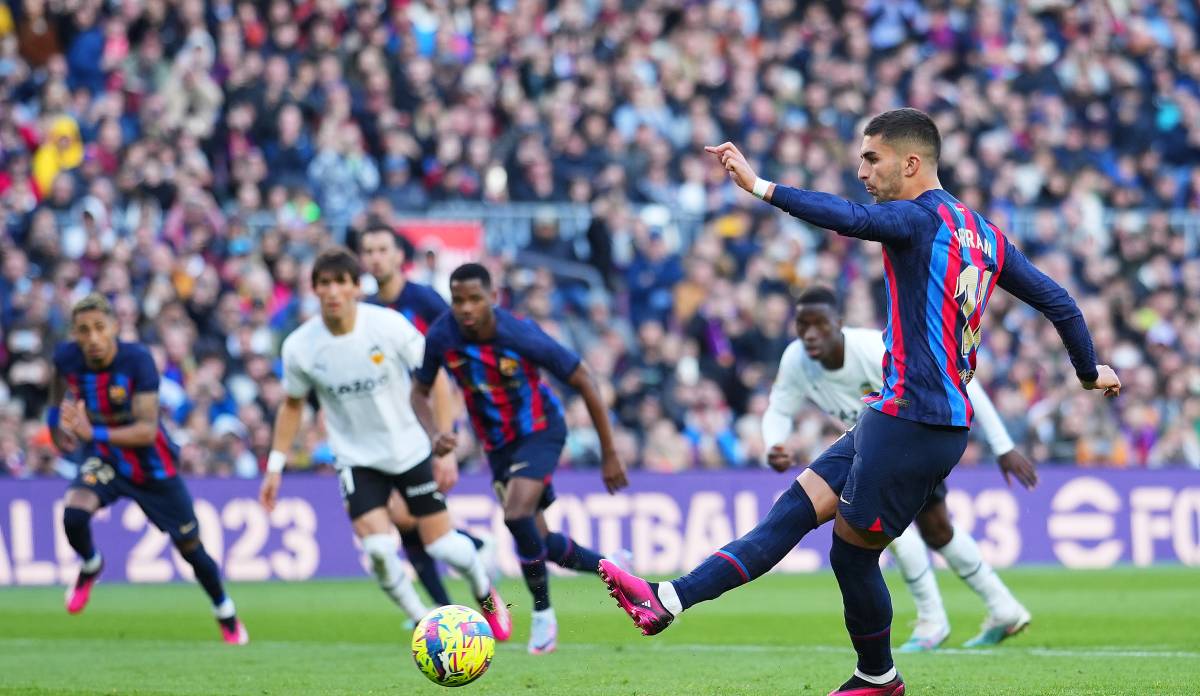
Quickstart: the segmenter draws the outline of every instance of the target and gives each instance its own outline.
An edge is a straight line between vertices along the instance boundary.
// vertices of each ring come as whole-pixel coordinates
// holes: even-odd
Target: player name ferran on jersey
[[[975,231],[965,227],[959,227],[956,232],[960,247],[980,250],[990,258],[994,258],[993,247],[991,242],[980,235]]]

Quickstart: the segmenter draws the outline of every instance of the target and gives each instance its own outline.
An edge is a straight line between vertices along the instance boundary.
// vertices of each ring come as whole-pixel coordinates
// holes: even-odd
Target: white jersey
[[[811,402],[827,414],[842,421],[847,427],[853,423],[865,405],[862,400],[865,395],[880,390],[883,384],[882,365],[885,348],[881,332],[873,329],[842,328],[845,345],[843,367],[831,371],[808,356],[800,340],[793,341],[784,352],[769,399],[769,405],[762,422],[764,443],[768,449],[785,441],[791,434],[795,415],[806,402]],[[981,428],[994,455],[998,456],[1014,449],[1013,443],[989,398],[977,381],[971,381],[967,387],[968,395],[974,407],[976,424]]]
[[[403,473],[429,457],[432,450],[429,438],[417,419],[410,404],[411,384],[410,372],[421,366],[424,350],[424,337],[404,316],[388,308],[359,302],[353,331],[337,336],[330,333],[320,316],[311,318],[289,335],[282,345],[284,389],[289,396],[302,399],[314,388],[324,414],[330,442],[338,467],[353,466],[373,468],[391,474]]]

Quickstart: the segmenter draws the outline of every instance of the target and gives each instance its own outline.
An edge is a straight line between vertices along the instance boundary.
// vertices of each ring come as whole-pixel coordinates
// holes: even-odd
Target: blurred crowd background
[[[734,189],[701,146],[737,142],[765,178],[869,201],[854,175],[860,130],[871,114],[907,104],[933,113],[944,137],[942,184],[1009,232],[1029,256],[1079,297],[1102,360],[1116,366],[1127,387],[1111,405],[1079,390],[1052,325],[1000,291],[986,317],[978,371],[1021,449],[1040,461],[1083,466],[1200,467],[1200,15],[1196,1],[740,0],[449,0],[433,3],[398,0],[25,0],[0,6],[0,476],[55,476],[67,472],[44,428],[53,345],[66,336],[70,304],[92,289],[112,297],[124,339],[147,341],[161,364],[163,413],[192,475],[257,476],[268,449],[271,419],[281,400],[277,350],[285,334],[318,309],[308,283],[309,262],[323,244],[350,243],[369,220],[397,221],[474,208],[514,223],[487,237],[487,261],[505,284],[504,300],[583,355],[602,378],[626,462],[654,471],[760,466],[759,420],[778,360],[791,337],[792,297],[808,284],[830,284],[844,297],[848,325],[882,326],[880,249],[808,227]],[[568,467],[595,466],[597,441],[582,403],[568,395]],[[841,429],[811,410],[801,415],[793,445],[804,459]],[[436,243],[413,249],[413,278],[447,291]],[[317,426],[296,453],[299,466],[326,466],[331,455]],[[987,449],[973,444],[965,463],[989,466]],[[480,464],[469,442],[459,454],[468,469]]]

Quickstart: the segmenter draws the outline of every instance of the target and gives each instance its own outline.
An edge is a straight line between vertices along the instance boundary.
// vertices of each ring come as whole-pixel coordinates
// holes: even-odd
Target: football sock
[[[458,531],[452,530],[427,546],[428,554],[444,562],[459,572],[470,583],[474,598],[479,599],[487,597],[491,589],[491,582],[482,559],[469,538]]]
[[[90,525],[92,513],[82,509],[73,507],[64,508],[63,518],[64,530],[69,543],[84,562],[96,561],[97,556],[93,543]],[[94,572],[98,567],[98,562],[95,562],[97,568],[85,569],[84,572]]]
[[[372,570],[382,590],[414,621],[419,621],[425,614],[426,610],[404,570],[396,551],[395,539],[389,534],[367,535],[361,540],[362,546],[370,558]]]
[[[401,542],[408,560],[421,584],[427,591],[433,603],[439,606],[444,606],[452,603],[447,591],[443,583],[435,561],[422,542],[418,531],[414,529],[409,531],[400,531]]]
[[[704,561],[688,574],[671,582],[680,602],[682,611],[699,602],[714,599],[727,591],[753,580],[773,568],[806,534],[817,526],[816,513],[807,494],[797,481],[778,499],[764,519],[752,530],[742,537],[731,542]]]
[[[485,543],[482,540],[475,536],[465,529],[459,528],[457,531],[464,536],[465,536],[470,540],[477,550],[481,549]]]
[[[580,546],[572,538],[560,533],[552,532],[546,536],[545,541],[549,559],[562,567],[578,571],[590,572],[594,574],[598,573],[598,564],[604,557],[585,547]]]
[[[845,623],[858,656],[856,676],[870,681],[883,679],[875,683],[885,683],[894,677],[894,667],[890,646],[890,629],[892,618],[891,600],[878,563],[881,550],[861,548],[844,541],[835,532],[829,558],[843,596]]]
[[[546,565],[547,549],[533,517],[524,517],[505,521],[514,539],[518,558],[528,588],[533,598],[535,612],[550,608],[548,581]]]
[[[181,551],[181,555],[192,567],[197,580],[209,596],[214,606],[222,604],[226,599],[222,584],[218,566],[202,545],[198,543],[195,547],[188,551]]]
[[[973,589],[986,603],[989,613],[993,615],[1005,615],[1017,604],[1016,600],[989,564],[984,561],[977,544],[971,536],[956,527],[951,541],[936,551],[940,553],[957,575]]]
[[[948,623],[948,620],[926,547],[916,527],[910,526],[900,537],[896,538],[888,548],[895,560],[896,564],[914,599],[919,621]]]

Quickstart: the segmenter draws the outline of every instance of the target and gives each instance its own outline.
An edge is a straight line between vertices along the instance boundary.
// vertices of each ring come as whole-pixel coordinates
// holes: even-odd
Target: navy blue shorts
[[[153,524],[160,530],[168,534],[176,545],[198,538],[199,530],[194,511],[192,499],[182,479],[177,477],[159,480],[149,480],[141,484],[136,484],[118,473],[113,466],[93,457],[85,461],[69,488],[88,490],[96,494],[102,507],[107,507],[124,496],[134,500]]]
[[[493,476],[493,485],[502,503],[509,478],[518,477],[540,480],[546,485],[537,509],[545,510],[557,499],[552,483],[553,473],[557,466],[566,438],[566,428],[562,423],[550,425],[548,429],[520,438],[488,453],[488,460]]]
[[[967,444],[968,429],[929,425],[886,415],[869,408],[864,410],[854,428],[830,446],[810,466],[839,496],[838,513],[855,528],[883,532],[892,537],[898,536],[909,526],[962,456]]]

